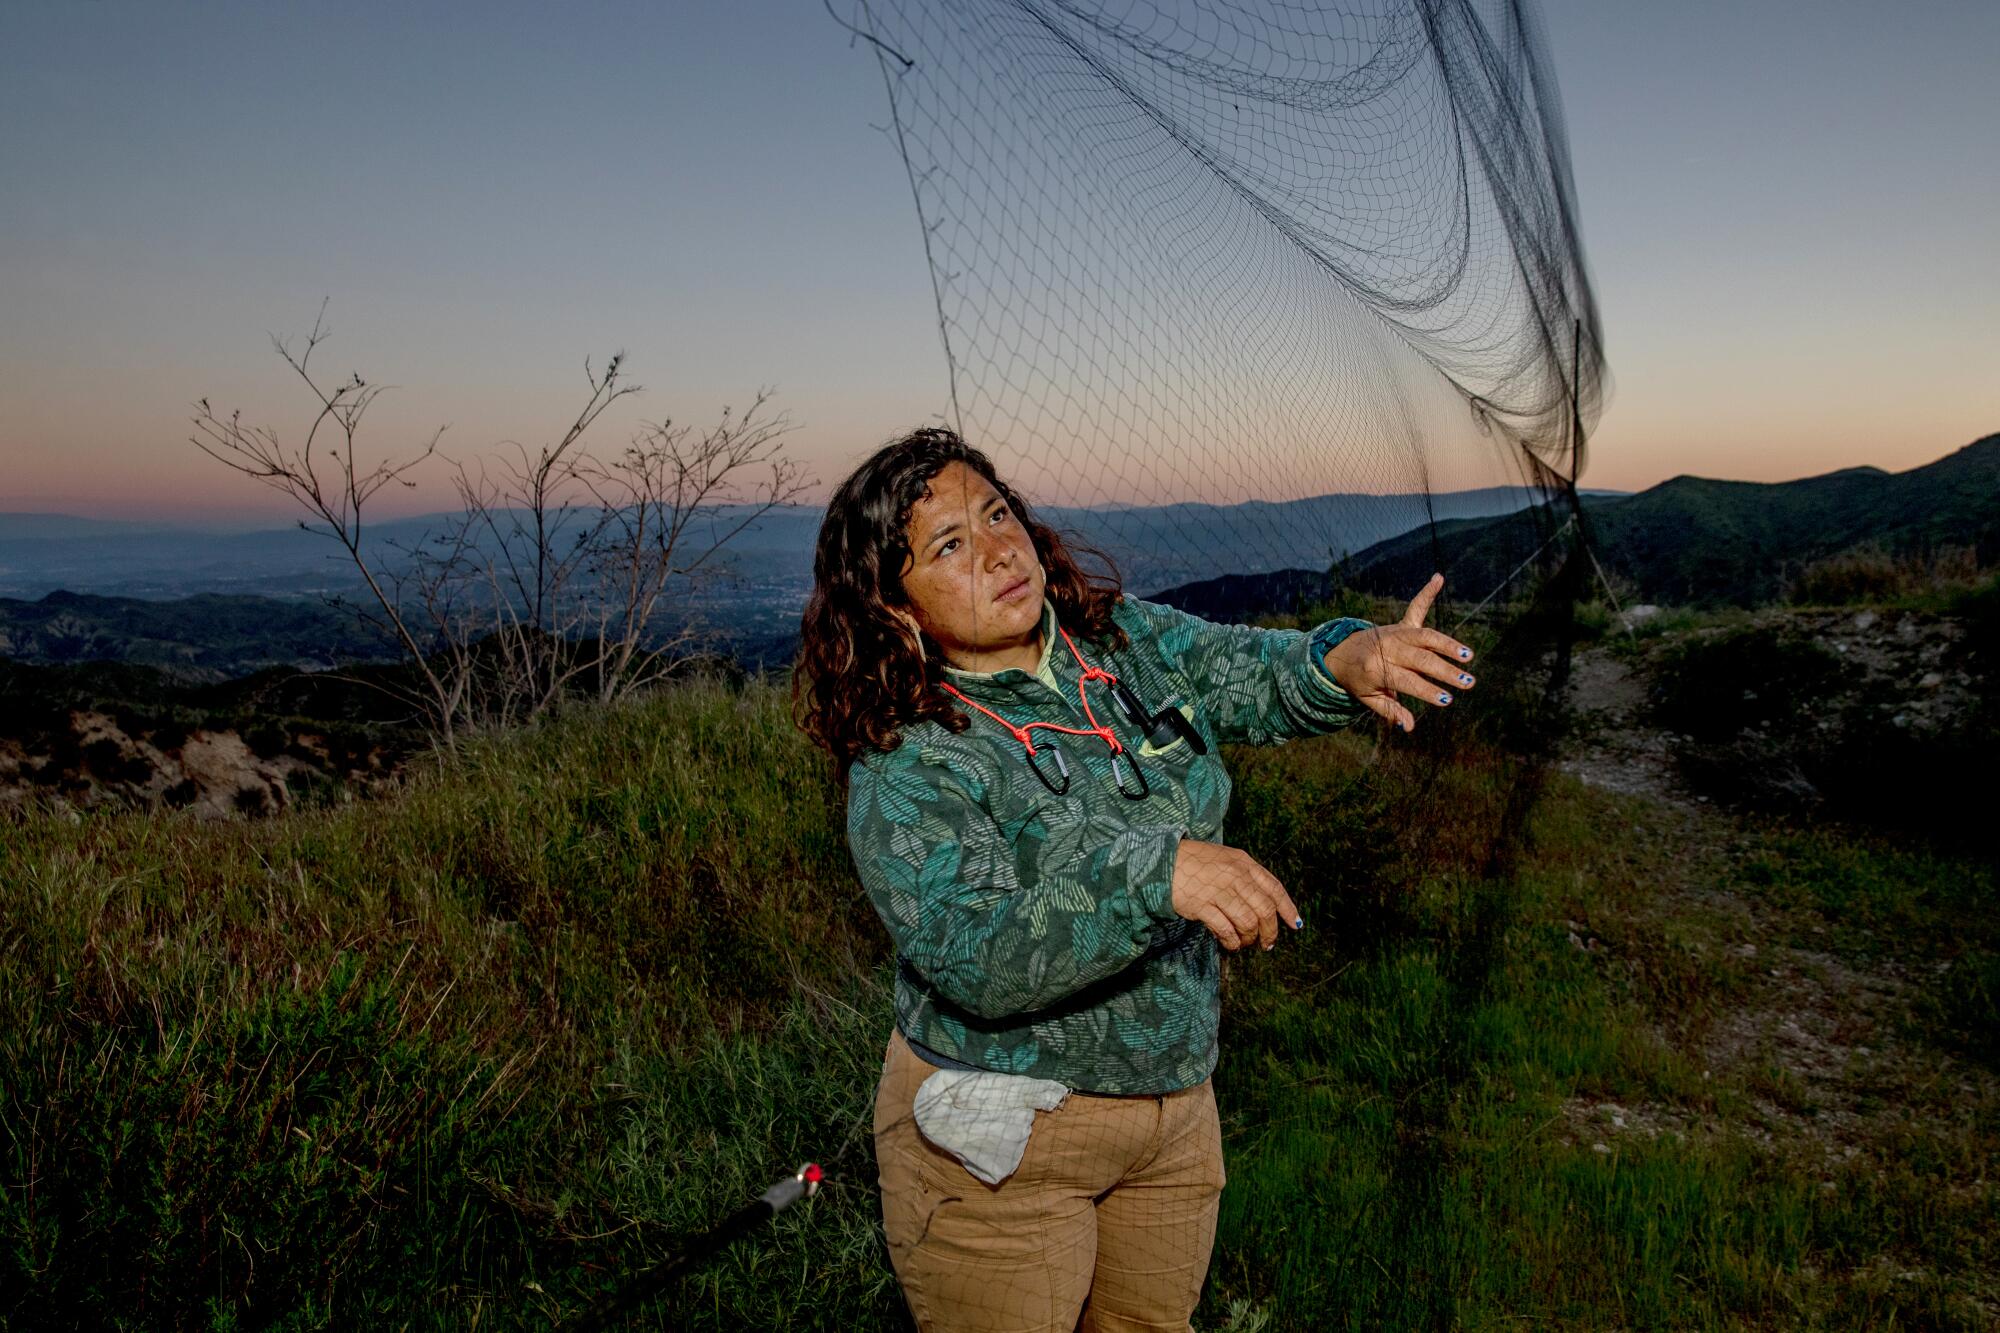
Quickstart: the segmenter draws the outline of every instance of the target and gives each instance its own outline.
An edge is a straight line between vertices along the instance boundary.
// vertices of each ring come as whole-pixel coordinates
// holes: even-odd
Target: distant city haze
[[[412,450],[445,424],[442,453],[467,459],[556,439],[589,394],[583,370],[622,348],[644,394],[621,402],[591,436],[601,455],[661,416],[700,425],[767,385],[798,424],[792,446],[825,487],[873,446],[945,409],[944,364],[909,186],[889,140],[880,74],[815,1],[616,6],[158,5],[14,0],[0,8],[0,509],[241,527],[292,521],[291,503],[200,454],[187,439],[197,397],[302,441],[314,404],[268,345],[272,333],[301,346],[324,297],[333,334],[314,359],[329,379],[391,383],[363,433],[363,465]],[[1635,5],[1543,0],[1616,388],[1592,446],[1586,486],[1637,491],[1678,473],[1773,481],[1863,464],[1904,471],[2000,428],[2000,80],[2000,5],[1984,0],[1885,7],[1838,0]],[[434,459],[415,487],[379,497],[381,519],[452,508],[445,467]]]

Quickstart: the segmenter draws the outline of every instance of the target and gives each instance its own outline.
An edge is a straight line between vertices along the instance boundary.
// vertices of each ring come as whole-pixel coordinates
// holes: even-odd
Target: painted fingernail
[[[1275,946],[1275,941],[1264,944],[1262,948],[1266,951],[1272,950]]]
[[[1302,928],[1303,924],[1303,920],[1302,917],[1295,917],[1292,923],[1293,928],[1296,929]]]
[[[1472,654],[1470,648],[1461,646],[1457,651],[1458,657],[1462,660],[1469,660]]]
[[[1437,697],[1438,704],[1447,705],[1451,702],[1451,696],[1447,693],[1440,693]]]
[[[1461,685],[1469,687],[1475,682],[1473,678],[1470,674],[1461,673],[1458,678]]]

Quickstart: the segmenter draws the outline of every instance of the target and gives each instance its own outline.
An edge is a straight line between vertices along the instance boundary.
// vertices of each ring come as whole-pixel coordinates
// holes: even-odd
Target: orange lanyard
[[[1091,724],[1088,728],[1075,728],[1039,721],[1016,725],[968,697],[948,682],[943,682],[943,688],[961,701],[1006,728],[1024,747],[1029,765],[1046,788],[1058,796],[1066,794],[1070,784],[1069,770],[1060,750],[1051,744],[1048,749],[1062,778],[1059,788],[1037,763],[1037,748],[1031,736],[1032,729],[1041,728],[1064,734],[1099,737],[1110,748],[1112,772],[1120,793],[1128,799],[1144,799],[1149,793],[1149,787],[1136,762],[1125,759],[1127,749],[1110,728],[1098,722],[1088,700],[1084,685],[1093,680],[1107,681],[1116,690],[1119,680],[1113,673],[1086,663],[1065,630],[1058,622],[1058,632],[1082,671],[1077,690],[1082,710]],[[1126,774],[1128,763],[1137,790],[1129,788]]]

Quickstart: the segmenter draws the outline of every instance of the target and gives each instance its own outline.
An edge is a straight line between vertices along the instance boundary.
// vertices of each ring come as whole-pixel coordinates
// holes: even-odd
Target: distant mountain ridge
[[[1949,547],[1971,548],[1982,565],[2000,564],[2000,433],[1973,442],[1932,463],[1895,474],[1865,466],[1777,484],[1679,476],[1638,494],[1620,498],[1586,497],[1583,510],[1607,571],[1631,580],[1641,600],[1662,604],[1757,605],[1782,597],[1789,579],[1813,561],[1871,545],[1895,554],[1930,553]],[[1444,569],[1460,596],[1480,597],[1545,541],[1550,525],[1540,516],[1525,511],[1501,518],[1438,525],[1434,531],[1400,535],[1360,552],[1351,561],[1350,579],[1365,590],[1387,593],[1419,583],[1435,568]]]
[[[324,536],[295,528],[199,535],[132,524],[50,515],[0,514],[0,656],[47,664],[114,661],[154,665],[184,679],[215,681],[282,664],[307,671],[372,655],[394,655],[320,600],[333,593],[372,610],[373,600],[338,547]],[[1523,487],[1497,487],[1441,494],[1335,495],[1236,505],[1192,503],[1153,507],[1039,507],[1040,519],[1099,548],[1116,561],[1127,587],[1141,593],[1178,582],[1307,559],[1325,560],[1431,520],[1480,517],[1522,508],[1538,497]],[[799,613],[811,586],[812,553],[823,513],[817,507],[793,507],[766,513],[729,541],[719,576],[696,600],[703,622],[716,631],[715,648],[754,668],[788,663],[796,650]],[[364,554],[379,571],[452,517],[435,513],[373,524],[364,530]],[[714,520],[726,525],[737,515],[722,510]]]
[[[1450,597],[1467,606],[1495,590],[1548,540],[1550,516],[1529,506],[1533,492],[1509,487],[1438,495],[1341,496],[1230,506],[1191,504],[1150,508],[1041,508],[1041,518],[1104,549],[1118,562],[1127,588],[1218,620],[1238,620],[1323,600],[1338,590],[1326,569],[1344,549],[1344,581],[1361,591],[1407,597],[1436,569],[1446,572]],[[148,596],[101,596],[60,590],[37,601],[0,599],[0,656],[51,663],[108,660],[152,664],[194,679],[219,680],[281,663],[307,669],[370,652],[354,622],[302,593],[338,590],[365,604],[326,539],[297,531],[214,536],[190,546],[188,536],[108,523],[102,537],[48,523],[41,538],[23,534],[45,515],[0,515],[0,594],[24,556],[109,571],[121,560],[151,571]],[[1861,466],[1785,483],[1755,483],[1680,476],[1635,495],[1584,491],[1584,510],[1605,567],[1634,583],[1640,601],[1754,605],[1782,596],[1788,578],[1810,561],[1872,543],[1894,552],[1970,546],[1985,564],[2000,563],[2000,433],[1923,466],[1896,474]],[[702,606],[737,655],[769,665],[790,659],[821,510],[803,507],[768,513],[731,543],[728,582]],[[174,595],[157,559],[175,545],[187,578],[199,582],[205,567],[285,596]],[[436,515],[376,525],[374,540],[413,542],[445,519]]]
[[[1036,507],[1042,520],[1098,546],[1118,562],[1130,586],[1147,587],[1257,568],[1277,568],[1359,549],[1434,519],[1486,517],[1519,509],[1540,498],[1524,487],[1496,487],[1437,494],[1332,494],[1288,501],[1154,506]],[[0,513],[0,597],[36,598],[55,590],[158,599],[206,593],[306,596],[352,589],[359,583],[345,554],[325,534],[284,526],[252,531],[206,532],[50,514]],[[725,564],[739,581],[802,603],[811,575],[812,552],[823,512],[818,506],[793,506],[764,513],[729,542]],[[454,516],[442,513],[370,522],[362,531],[362,553],[378,570],[400,562],[400,552],[441,531]],[[723,508],[712,517],[717,525],[732,525],[743,511]]]
[[[93,519],[62,513],[26,511],[0,511],[0,540],[67,540],[81,538],[97,538],[109,535],[125,536],[184,530],[182,525],[169,522],[142,523],[120,520]]]
[[[1638,600],[1662,604],[1753,606],[1782,598],[1790,578],[1813,561],[1872,545],[1897,555],[1969,547],[1983,567],[2000,564],[2000,434],[1986,436],[1932,463],[1895,474],[1864,466],[1781,483],[1726,481],[1682,475],[1628,497],[1584,494],[1584,515],[1606,571],[1632,581]],[[1378,542],[1350,557],[1343,573],[1348,586],[1389,597],[1411,595],[1435,570],[1446,573],[1448,595],[1469,606],[1497,589],[1544,545],[1562,521],[1543,510],[1525,509],[1497,517],[1449,519]],[[1196,581],[1163,591],[1161,598],[1203,616],[1239,619],[1270,611],[1288,611],[1332,596],[1337,581],[1321,569],[1298,569]]]

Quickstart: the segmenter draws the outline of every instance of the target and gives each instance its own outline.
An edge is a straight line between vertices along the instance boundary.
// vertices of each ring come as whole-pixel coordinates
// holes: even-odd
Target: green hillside
[[[311,600],[211,593],[165,600],[55,591],[33,601],[0,597],[0,656],[51,665],[114,662],[157,667],[183,682],[218,682],[276,666],[312,669],[399,656],[396,644],[359,624],[352,613]]]
[[[1756,605],[1780,598],[1793,578],[1815,561],[1867,546],[1892,554],[1932,554],[1947,548],[1969,548],[1983,567],[2000,561],[2000,435],[1993,434],[1926,466],[1895,474],[1862,467],[1784,483],[1738,482],[1681,476],[1628,498],[1585,497],[1584,513],[1606,570],[1631,581],[1639,600],[1660,604]],[[1407,593],[1440,568],[1457,598],[1477,601],[1546,543],[1555,524],[1544,509],[1494,519],[1448,522],[1379,543],[1351,559],[1348,578],[1358,587],[1386,595]]]
[[[851,872],[838,793],[769,685],[672,689],[640,705],[469,744],[385,799],[251,820],[196,822],[177,812],[0,811],[0,1328],[546,1328],[561,1325],[808,1159],[827,1167],[823,1193],[694,1271],[635,1328],[899,1328],[900,1299],[881,1244],[869,1118],[890,1018],[888,944]],[[1995,1080],[1953,1052],[1990,1023],[1996,948],[1989,863],[1866,838],[1687,824],[1688,812],[1578,786],[1480,738],[1517,713],[1492,653],[1488,688],[1409,738],[1359,732],[1233,756],[1232,836],[1294,890],[1308,924],[1269,955],[1229,958],[1218,1090],[1229,1176],[1200,1328],[1233,1333],[1420,1328],[1980,1328],[2000,1297]],[[1736,1035],[1803,1017],[1792,940],[1825,976],[1852,976],[1892,950],[1941,962],[1865,1014],[1828,992],[1829,1024],[1893,1055],[1832,1082]]]

